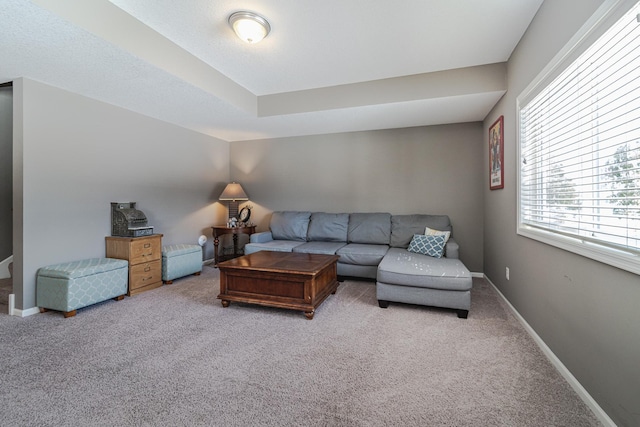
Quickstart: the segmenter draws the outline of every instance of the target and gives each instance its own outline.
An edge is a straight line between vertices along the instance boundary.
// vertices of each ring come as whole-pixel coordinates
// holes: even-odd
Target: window
[[[640,274],[640,12],[639,3],[608,1],[592,20],[598,23],[576,36],[577,43],[572,43],[518,99],[519,155],[518,233]]]

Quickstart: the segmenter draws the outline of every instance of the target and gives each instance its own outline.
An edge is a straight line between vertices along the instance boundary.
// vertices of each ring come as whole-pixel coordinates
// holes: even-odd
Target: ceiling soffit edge
[[[503,91],[507,91],[507,62],[498,63],[434,72],[351,84],[267,95],[258,97],[258,116],[263,117],[375,105],[460,96]]]

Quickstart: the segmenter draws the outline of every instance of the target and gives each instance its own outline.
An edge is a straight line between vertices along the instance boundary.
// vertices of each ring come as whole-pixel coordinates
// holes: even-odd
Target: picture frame
[[[239,221],[243,223],[247,223],[249,221],[251,213],[251,208],[247,206],[245,206],[240,210],[239,215]]]
[[[504,116],[500,116],[489,128],[489,160],[490,190],[500,189],[504,188]]]

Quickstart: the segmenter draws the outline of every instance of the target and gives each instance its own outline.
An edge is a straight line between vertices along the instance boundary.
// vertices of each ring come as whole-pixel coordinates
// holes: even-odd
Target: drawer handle
[[[150,276],[146,278],[143,278],[143,281],[150,280],[154,277],[152,276]]]
[[[144,243],[144,248],[148,248],[152,245],[150,243],[146,243],[145,245]]]
[[[152,269],[150,268],[152,267],[148,266],[143,270],[146,272],[150,271]]]

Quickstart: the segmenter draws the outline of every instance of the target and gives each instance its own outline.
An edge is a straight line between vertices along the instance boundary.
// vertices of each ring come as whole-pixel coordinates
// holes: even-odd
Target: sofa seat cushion
[[[344,246],[335,253],[340,256],[339,262],[345,264],[373,266],[377,266],[381,261],[389,249],[389,245],[363,244],[351,243]]]
[[[316,254],[322,254],[333,255],[342,247],[347,243],[341,242],[333,242],[317,241],[315,242],[307,242],[293,248],[293,252],[305,253]]]
[[[271,251],[288,252],[292,252],[293,248],[294,248],[305,243],[300,241],[280,240],[271,240],[273,241],[258,243],[248,243],[245,245],[244,252],[245,254],[249,254],[263,250]]]
[[[472,286],[472,278],[470,273],[461,261],[457,259],[439,258],[439,259],[424,255],[412,253],[400,248],[390,248],[378,267],[377,281],[383,283],[416,287],[435,289],[465,291],[470,290]]]

